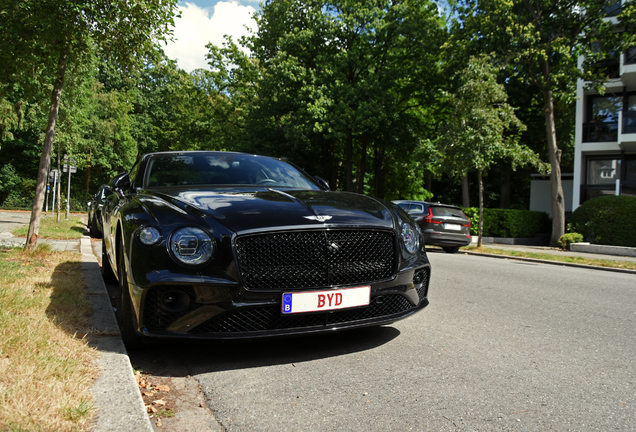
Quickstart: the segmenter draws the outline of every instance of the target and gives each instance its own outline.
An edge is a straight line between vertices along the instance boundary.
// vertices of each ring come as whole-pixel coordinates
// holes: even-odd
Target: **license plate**
[[[369,305],[370,301],[370,286],[363,286],[361,287],[347,288],[319,291],[289,292],[283,293],[282,310],[282,314],[289,314],[309,312],[315,312],[350,308]]]
[[[445,225],[444,223],[444,228],[448,230],[460,231],[461,229],[461,225],[456,224],[452,224],[446,223]]]

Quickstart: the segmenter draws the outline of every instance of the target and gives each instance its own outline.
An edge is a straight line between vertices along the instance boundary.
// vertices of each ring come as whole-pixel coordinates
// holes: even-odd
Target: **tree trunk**
[[[374,197],[379,198],[383,198],[384,190],[384,181],[383,177],[384,173],[384,169],[383,165],[385,152],[383,147],[375,148],[374,157]]]
[[[500,193],[500,209],[510,209],[510,201],[511,185],[510,181],[511,173],[511,167],[507,162],[502,162],[501,165]]]
[[[467,174],[463,177],[462,182],[462,203],[463,207],[467,208],[470,207],[469,188],[468,174]]]
[[[561,152],[558,148],[557,143],[553,104],[553,93],[548,87],[543,91],[545,114],[548,151],[551,168],[550,178],[551,184],[552,224],[552,233],[550,241],[550,246],[557,247],[559,238],[565,233],[565,204],[562,186],[560,164],[561,156]],[[541,64],[544,77],[547,81],[549,77],[549,66],[545,61]]]
[[[90,194],[90,183],[91,171],[90,173],[92,158],[92,151],[89,147],[89,154],[86,172],[87,177],[86,184],[86,192]]]
[[[63,86],[67,61],[70,48],[67,46],[61,50],[58,62],[58,69],[56,79],[52,93],[49,117],[45,136],[44,145],[40,160],[37,179],[35,197],[33,203],[27,238],[25,246],[25,250],[34,250],[37,246],[41,214],[44,201],[44,192],[46,186],[56,125]]]
[[[323,140],[323,145],[324,153],[326,156],[328,168],[328,172],[326,176],[328,180],[329,184],[331,190],[337,190],[337,169],[334,152],[334,147],[333,140],[329,139],[330,140]]]
[[[478,186],[479,194],[478,192],[479,200],[479,214],[478,237],[478,242],[477,246],[480,247],[482,246],[483,222],[483,212],[484,208],[483,193],[483,184],[482,173],[480,169],[478,172]]]
[[[57,148],[58,152],[57,157],[57,166],[59,179],[58,182],[58,186],[55,199],[57,204],[56,222],[60,224],[61,218],[60,220],[61,198],[61,192],[62,182],[61,184],[62,177],[61,154],[61,143],[59,143]]]
[[[345,147],[345,158],[346,168],[345,166],[346,174],[345,172],[346,180],[346,191],[350,192],[354,192],[353,175],[353,135],[351,130],[349,128],[347,135]]]
[[[369,140],[367,136],[362,136],[362,146],[359,166],[357,172],[357,193],[364,194],[365,177],[366,173],[367,153],[368,142]]]

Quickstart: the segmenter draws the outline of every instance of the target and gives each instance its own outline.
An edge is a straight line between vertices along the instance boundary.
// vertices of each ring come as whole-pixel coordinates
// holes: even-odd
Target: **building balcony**
[[[629,49],[621,55],[620,74],[621,80],[624,85],[630,87],[636,86],[636,47],[634,47]]]
[[[618,122],[593,122],[583,124],[583,142],[618,142]]]

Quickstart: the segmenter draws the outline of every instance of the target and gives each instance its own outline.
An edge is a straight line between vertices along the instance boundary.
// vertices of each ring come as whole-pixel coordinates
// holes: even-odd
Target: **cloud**
[[[176,42],[170,42],[163,49],[169,58],[177,60],[178,66],[188,72],[198,68],[209,68],[205,58],[208,51],[204,46],[210,42],[221,47],[225,35],[231,36],[235,42],[241,37],[248,34],[245,25],[255,30],[256,25],[252,17],[255,9],[250,6],[243,6],[235,1],[219,1],[214,7],[211,17],[209,8],[202,8],[193,3],[186,3],[178,6],[183,17],[175,19],[174,37]]]

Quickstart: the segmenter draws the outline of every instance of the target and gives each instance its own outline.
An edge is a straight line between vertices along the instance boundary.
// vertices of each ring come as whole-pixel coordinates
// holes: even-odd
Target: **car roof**
[[[456,205],[449,204],[445,204],[440,202],[429,202],[425,201],[407,200],[393,200],[392,202],[396,204],[403,203],[424,204],[422,205],[432,206],[447,207],[452,208],[461,209],[461,207]]]

